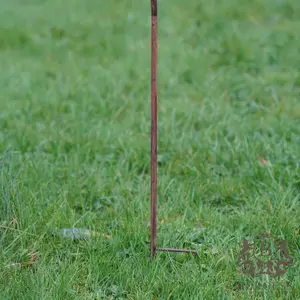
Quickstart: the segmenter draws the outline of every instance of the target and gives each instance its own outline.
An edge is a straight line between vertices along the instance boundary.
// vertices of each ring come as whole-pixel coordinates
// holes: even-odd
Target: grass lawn
[[[300,299],[300,37],[300,2],[296,0],[225,0],[200,1],[158,0],[159,44],[159,123],[158,246],[197,249],[199,256],[159,253],[154,261],[150,260],[149,228],[150,190],[149,180],[150,126],[150,1],[48,0],[2,0],[0,14],[0,257],[0,299],[180,299]],[[269,230],[274,237],[286,240],[294,263],[283,276],[276,278],[264,275],[254,278],[243,273],[235,263],[242,249],[242,241]],[[72,240],[58,234],[62,228],[87,228],[99,234],[87,240]]]

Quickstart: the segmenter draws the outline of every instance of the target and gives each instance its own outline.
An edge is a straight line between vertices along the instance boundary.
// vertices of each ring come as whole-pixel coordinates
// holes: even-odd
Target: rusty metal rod
[[[157,251],[161,251],[174,252],[180,252],[189,253],[196,254],[197,256],[197,252],[194,250],[183,249],[167,248],[157,248]]]
[[[157,226],[156,221],[157,183],[157,0],[151,0],[151,222],[151,254],[154,258],[156,251],[156,230]]]
[[[151,255],[153,259],[157,251],[180,252],[198,254],[195,250],[178,249],[170,248],[156,248],[157,224],[157,47],[158,43],[157,34],[157,0],[151,0],[151,215],[150,219],[151,229]]]

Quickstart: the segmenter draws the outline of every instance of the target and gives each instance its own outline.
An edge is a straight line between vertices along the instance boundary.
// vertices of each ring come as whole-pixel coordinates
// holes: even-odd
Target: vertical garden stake
[[[156,222],[157,182],[157,80],[156,82],[157,76],[157,0],[151,0],[151,254],[154,258],[156,251]]]
[[[151,218],[150,222],[151,226],[151,256],[154,257],[157,251],[178,252],[183,252],[197,254],[195,250],[178,249],[170,248],[156,248],[156,244],[157,226],[156,222],[157,214],[157,0],[151,0]]]

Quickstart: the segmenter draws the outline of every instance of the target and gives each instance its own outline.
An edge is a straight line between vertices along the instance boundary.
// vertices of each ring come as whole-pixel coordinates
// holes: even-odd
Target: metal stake
[[[157,182],[157,79],[157,16],[157,0],[151,0],[151,37],[151,254],[153,258],[156,253],[156,229],[157,225],[156,222]]]
[[[151,0],[151,221],[150,219],[151,227],[151,255],[153,259],[157,251],[181,252],[197,254],[196,250],[191,250],[168,248],[156,248],[157,224],[157,0]]]

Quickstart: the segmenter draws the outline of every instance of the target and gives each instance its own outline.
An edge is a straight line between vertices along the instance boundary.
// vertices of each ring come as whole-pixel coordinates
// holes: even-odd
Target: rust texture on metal
[[[150,219],[151,229],[151,255],[153,259],[157,251],[180,252],[190,253],[197,254],[195,250],[178,249],[170,248],[156,248],[157,226],[157,64],[158,51],[157,24],[157,0],[151,0],[151,215]]]
[[[158,248],[157,251],[161,251],[174,252],[178,252],[191,253],[197,255],[197,252],[194,250],[183,249],[167,248]]]
[[[155,16],[156,18],[157,14],[157,0],[151,0],[151,10],[152,16]]]
[[[156,252],[156,213],[157,191],[157,0],[151,0],[152,19],[151,34],[151,252],[153,258]]]

